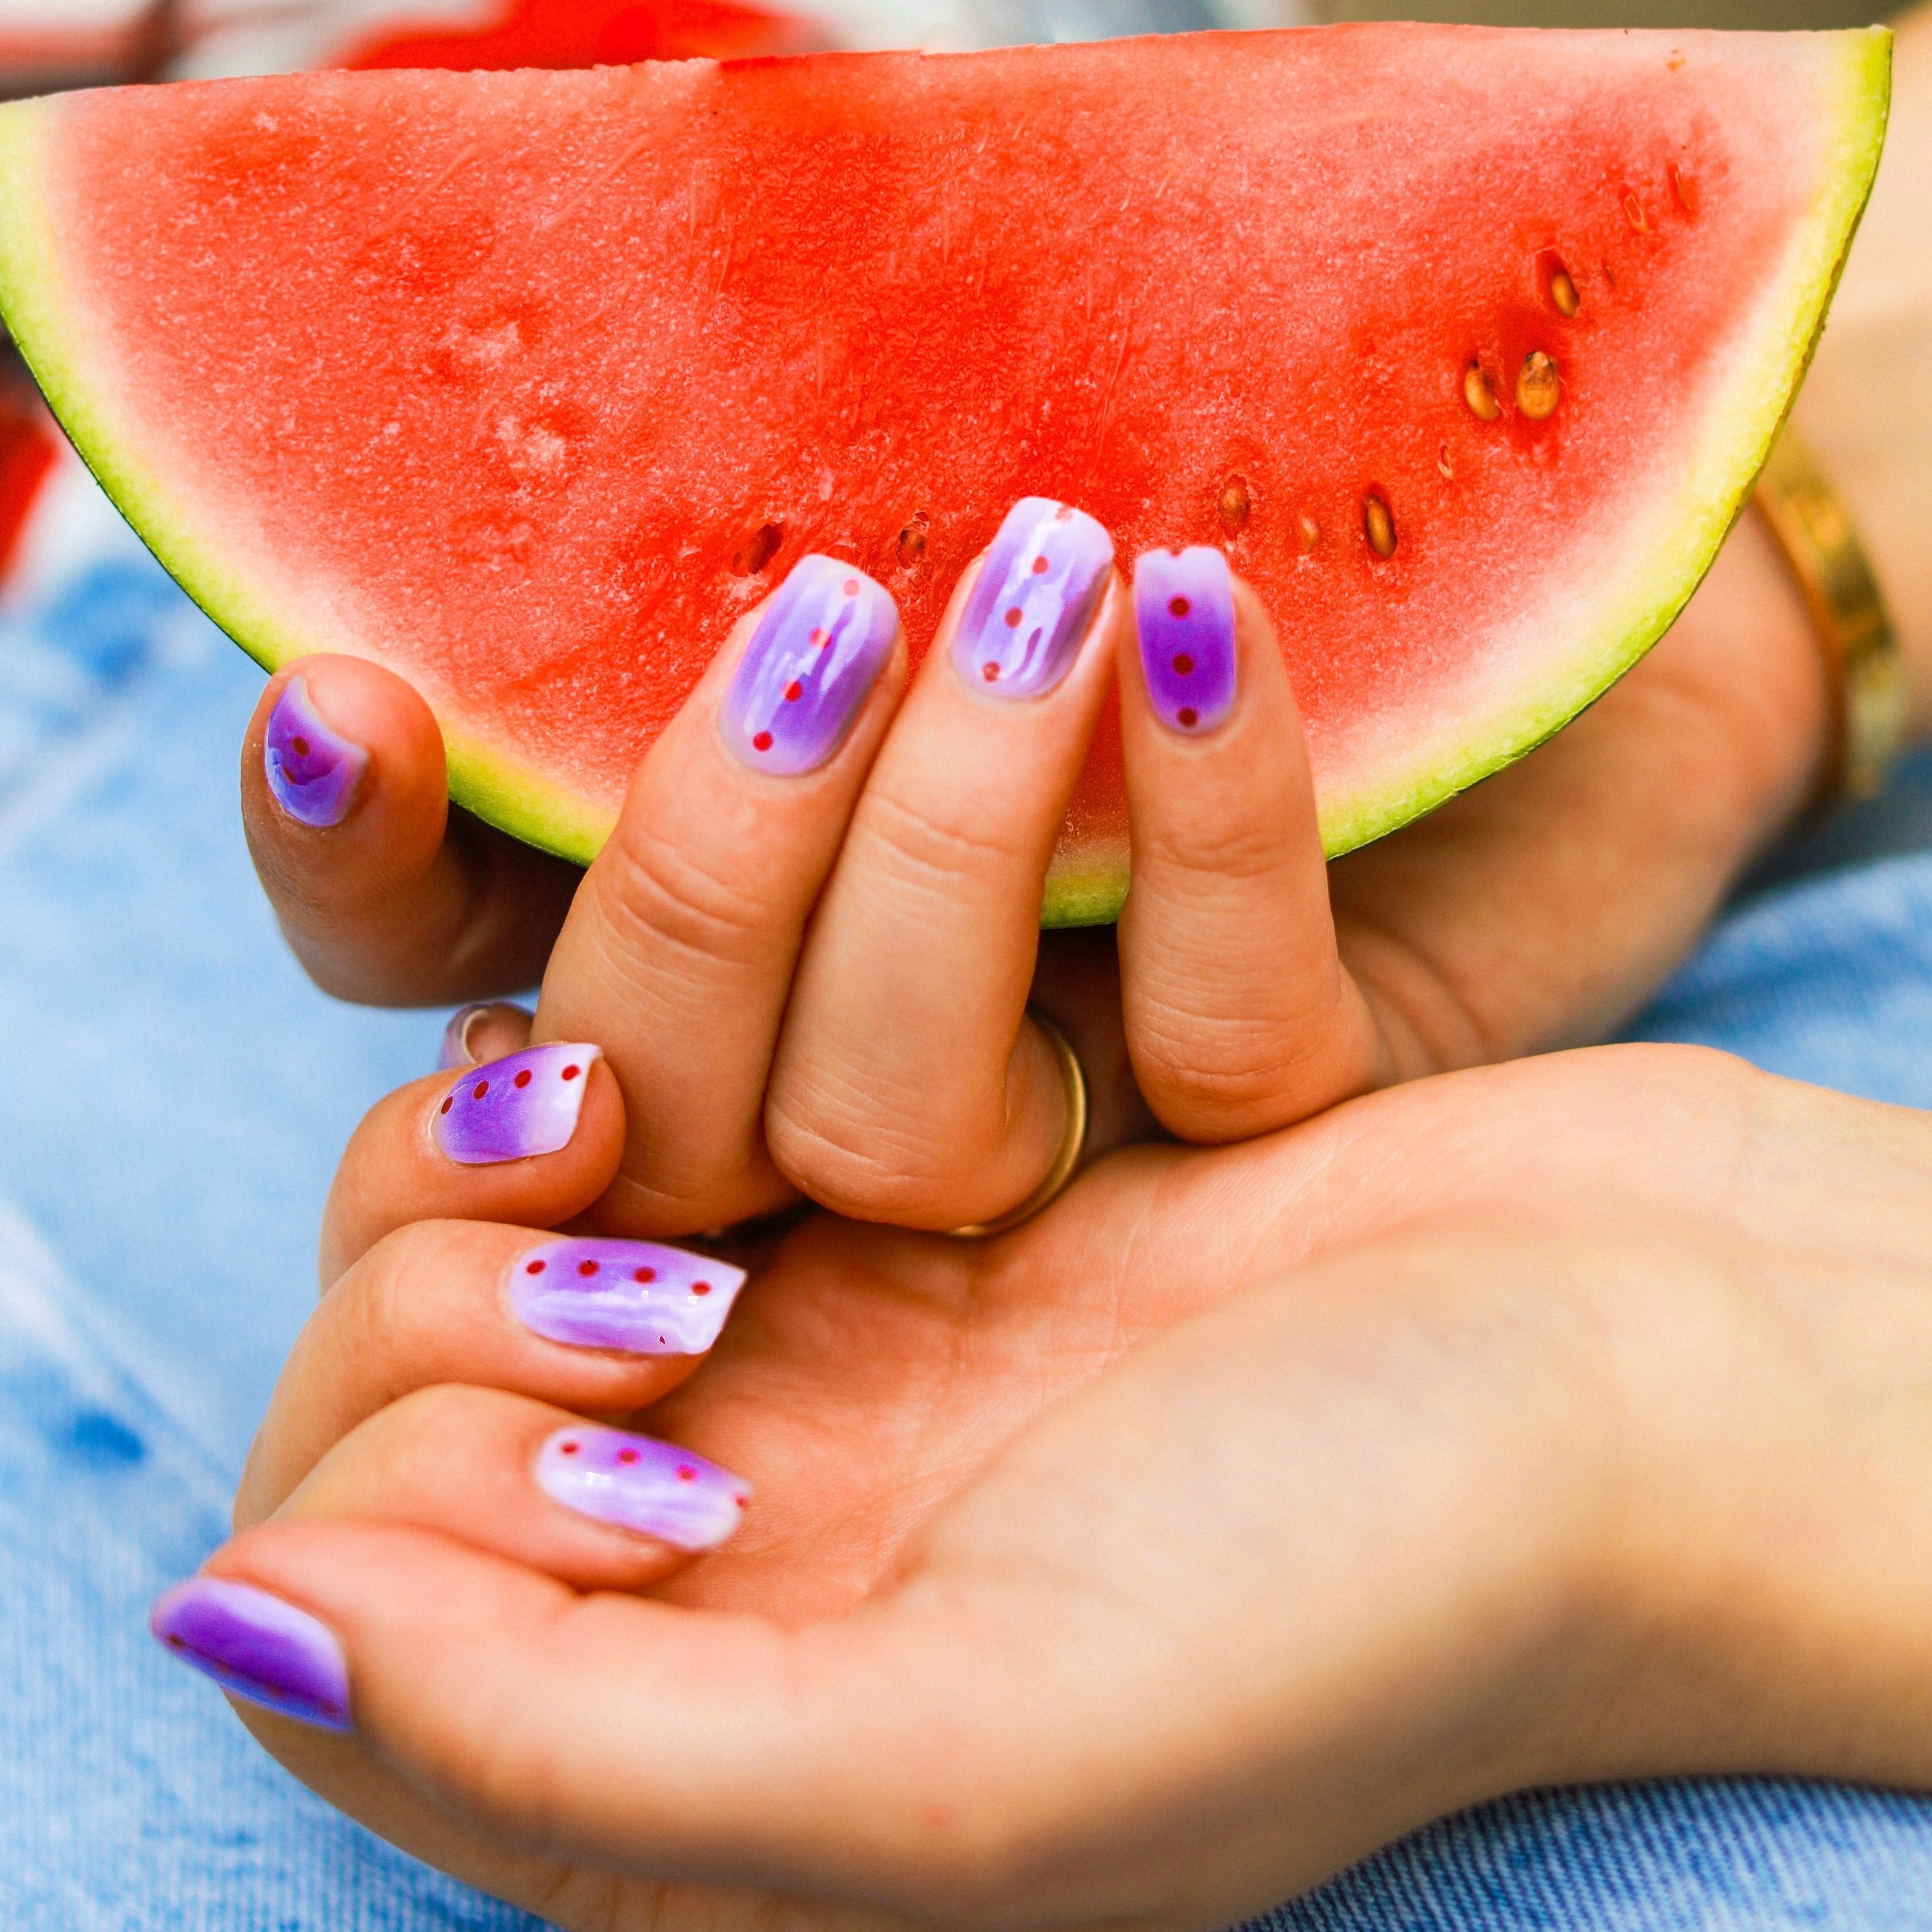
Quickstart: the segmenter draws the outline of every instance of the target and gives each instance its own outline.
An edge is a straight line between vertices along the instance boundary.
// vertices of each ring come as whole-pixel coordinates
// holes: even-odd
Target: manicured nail
[[[332,1633],[317,1618],[273,1595],[246,1584],[198,1576],[175,1586],[158,1599],[150,1615],[152,1633],[171,1653],[236,1694],[283,1714],[325,1730],[345,1732],[350,1730],[348,1672],[342,1648]]]
[[[838,750],[891,653],[899,622],[895,602],[884,587],[847,562],[815,554],[801,558],[766,606],[740,662],[720,716],[725,740],[740,761],[754,770],[785,776],[802,774],[824,764]]]
[[[1157,549],[1141,555],[1135,566],[1133,587],[1141,657],[1147,689],[1156,716],[1172,730],[1196,735],[1210,731],[1226,718],[1234,705],[1236,676],[1233,609],[1228,566],[1221,550],[1198,546],[1178,553]]]
[[[512,1306],[524,1325],[548,1339],[573,1346],[619,1350],[644,1355],[703,1354],[714,1345],[746,1276],[743,1270],[700,1255],[660,1244],[627,1240],[569,1238],[553,1241],[528,1252],[514,1264],[511,1286]]]
[[[577,1124],[590,1067],[602,1054],[596,1046],[550,1042],[469,1070],[447,1092],[434,1118],[434,1140],[444,1154],[464,1165],[489,1164],[554,1152],[568,1144]]]
[[[476,1004],[459,1009],[449,1019],[442,1036],[436,1064],[440,1071],[470,1066],[475,1063],[475,1056],[469,1047],[468,1037],[470,1029],[490,1009],[488,1004]]]
[[[1090,517],[1052,500],[1027,498],[1010,509],[988,551],[967,604],[952,651],[956,669],[974,688],[1009,698],[1035,698],[1054,689],[1070,670],[1106,588],[1113,559],[1113,543],[1104,527]]]
[[[298,675],[285,685],[271,713],[266,730],[264,752],[266,778],[269,791],[283,811],[304,826],[321,829],[338,824],[346,817],[368,761],[368,752],[329,728],[311,702],[304,679]]]
[[[536,1473],[539,1484],[554,1500],[580,1514],[655,1538],[684,1550],[708,1550],[724,1541],[735,1529],[751,1494],[748,1483],[686,1450],[648,1436],[588,1425],[567,1426],[551,1434],[538,1451]]]

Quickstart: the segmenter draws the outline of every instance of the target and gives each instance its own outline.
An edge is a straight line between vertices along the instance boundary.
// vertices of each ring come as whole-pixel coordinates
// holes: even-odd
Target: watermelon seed
[[[1520,412],[1532,421],[1541,421],[1552,414],[1560,398],[1560,375],[1556,362],[1542,350],[1534,350],[1526,358],[1516,384],[1516,400]]]
[[[1444,442],[1439,445],[1437,465],[1439,472],[1445,480],[1453,480],[1454,473],[1448,445]]]
[[[1550,299],[1559,313],[1566,318],[1574,318],[1580,312],[1580,303],[1579,296],[1573,280],[1565,268],[1559,266],[1552,269],[1549,284]]]
[[[902,529],[896,542],[900,566],[908,568],[924,556],[928,545],[927,526],[929,520],[928,513],[921,508]]]
[[[1311,514],[1304,512],[1298,519],[1298,534],[1301,548],[1304,554],[1312,553],[1318,543],[1320,532],[1318,524]]]
[[[782,544],[784,532],[782,522],[766,521],[750,536],[736,554],[730,566],[734,574],[742,577],[758,574],[765,569]]]
[[[1462,388],[1466,401],[1472,412],[1481,422],[1495,422],[1501,415],[1501,408],[1490,382],[1477,362],[1471,362],[1465,370]]]
[[[1676,164],[1672,162],[1666,166],[1666,175],[1671,193],[1678,206],[1686,215],[1695,214],[1692,188],[1682,175]]]
[[[1626,190],[1622,197],[1622,207],[1631,227],[1639,232],[1647,229],[1647,224],[1642,206],[1634,193]]]
[[[1238,533],[1247,524],[1252,513],[1252,502],[1246,480],[1238,474],[1230,478],[1220,494],[1218,511],[1224,532],[1231,536]]]
[[[1371,491],[1364,500],[1363,518],[1365,535],[1373,552],[1384,560],[1392,556],[1396,547],[1396,536],[1390,508],[1381,495]]]

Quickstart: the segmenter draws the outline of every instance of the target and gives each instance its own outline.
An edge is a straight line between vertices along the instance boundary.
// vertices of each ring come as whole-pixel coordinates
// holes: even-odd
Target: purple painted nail
[[[748,1483],[688,1450],[651,1437],[584,1424],[560,1429],[546,1439],[537,1456],[536,1480],[553,1499],[578,1512],[692,1551],[710,1549],[725,1540],[735,1530],[751,1494]]]
[[[281,809],[304,826],[322,829],[338,824],[346,817],[368,761],[368,751],[331,729],[314,706],[303,677],[297,676],[286,683],[269,716],[264,747],[265,773],[268,789]]]
[[[1178,553],[1156,549],[1142,554],[1136,562],[1133,586],[1142,664],[1154,712],[1169,729],[1196,735],[1213,730],[1231,712],[1235,696],[1235,658],[1230,574],[1225,556],[1213,547],[1196,547]]]
[[[514,1265],[511,1286],[512,1306],[523,1325],[549,1339],[574,1346],[620,1350],[644,1355],[703,1354],[714,1345],[746,1276],[742,1270],[676,1248],[636,1240],[570,1238],[553,1241],[522,1256]]]
[[[596,1046],[550,1042],[467,1070],[446,1095],[434,1118],[434,1138],[444,1154],[464,1165],[489,1164],[557,1151],[568,1144],[576,1126],[590,1067],[602,1054]]]
[[[1070,670],[1105,589],[1113,558],[1113,544],[1106,530],[1092,518],[1052,500],[1027,497],[1010,510],[986,555],[968,602],[952,651],[956,669],[974,688],[1008,698],[1033,698],[1052,691]]]
[[[245,1584],[197,1576],[169,1589],[158,1599],[150,1615],[152,1633],[171,1653],[236,1694],[279,1713],[320,1728],[342,1732],[350,1730],[348,1672],[342,1648],[333,1634],[318,1619],[272,1594]]]
[[[474,1064],[474,1057],[468,1045],[468,1034],[473,1024],[490,1010],[488,1004],[474,1004],[459,1009],[449,1019],[442,1038],[437,1062],[438,1070],[448,1070]]]
[[[741,660],[720,716],[725,741],[742,764],[758,770],[788,776],[809,772],[825,763],[837,751],[890,656],[899,627],[896,604],[884,588],[849,564],[815,554],[806,556],[794,568],[764,611]]]

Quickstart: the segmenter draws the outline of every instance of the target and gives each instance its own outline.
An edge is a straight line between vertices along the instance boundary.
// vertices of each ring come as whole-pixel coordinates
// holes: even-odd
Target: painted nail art
[[[460,1008],[450,1017],[442,1037],[437,1062],[438,1070],[448,1070],[474,1064],[474,1057],[468,1045],[469,1029],[490,1010],[488,1004],[475,1004]]]
[[[892,651],[899,623],[896,604],[884,588],[847,562],[816,554],[806,556],[793,568],[765,610],[741,660],[720,716],[725,740],[740,761],[754,770],[789,776],[808,772],[826,763],[838,748]]]
[[[601,1055],[600,1048],[579,1043],[552,1043],[536,1047],[470,1070],[448,1090],[434,1118],[434,1140],[444,1154],[464,1165],[488,1164],[555,1152],[568,1144],[576,1126],[590,1067]]]
[[[526,1328],[549,1339],[574,1346],[620,1350],[644,1355],[701,1354],[713,1346],[746,1277],[743,1270],[698,1254],[656,1244],[626,1240],[568,1238],[548,1243],[520,1256],[512,1268],[510,1300],[517,1317]]]
[[[264,749],[265,772],[268,790],[282,810],[305,826],[322,828],[337,825],[346,817],[368,761],[368,751],[329,728],[311,702],[304,679],[298,675],[285,685],[268,720]]]
[[[986,555],[964,613],[952,652],[956,670],[974,688],[1009,698],[1039,697],[1054,688],[1070,669],[1106,586],[1113,557],[1112,541],[1102,525],[1080,512],[1050,500],[1027,497],[1010,510]]]
[[[152,1633],[170,1652],[225,1688],[261,1706],[317,1727],[340,1732],[350,1730],[348,1672],[340,1645],[325,1624],[280,1598],[248,1585],[199,1576],[170,1588],[157,1600],[150,1616]]]
[[[1178,553],[1156,549],[1142,554],[1136,563],[1133,586],[1141,658],[1147,688],[1154,712],[1168,728],[1196,736],[1212,730],[1229,715],[1235,697],[1235,657],[1230,574],[1223,553],[1211,547],[1196,547]]]
[[[748,1483],[688,1450],[651,1437],[584,1424],[564,1427],[548,1437],[538,1454],[536,1474],[538,1484],[554,1500],[582,1514],[649,1535],[686,1550],[708,1550],[724,1541],[735,1529],[752,1493]]]

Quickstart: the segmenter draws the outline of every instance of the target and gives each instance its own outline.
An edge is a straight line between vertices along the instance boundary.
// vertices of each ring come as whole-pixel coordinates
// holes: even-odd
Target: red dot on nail
[[[736,1507],[742,1510],[748,1506],[748,1497],[742,1494],[734,1496],[734,1500]]]
[[[566,1082],[579,1077],[582,1070],[578,1065],[573,1064],[564,1067],[560,1078]]]
[[[1171,615],[1178,619],[1184,618],[1189,615],[1191,608],[1189,600],[1184,596],[1177,596],[1170,600],[1168,608]]]
[[[1055,511],[1055,521],[1064,522],[1070,520],[1073,514],[1071,506],[1060,505]]]
[[[802,697],[802,682],[795,680],[788,684],[784,692],[784,700],[789,702],[796,702]]]
[[[1049,567],[1048,561],[1043,555],[1036,556],[1031,567],[1034,574],[1045,574]]]
[[[1183,653],[1175,656],[1172,661],[1172,668],[1176,674],[1184,676],[1190,674],[1195,668],[1193,658],[1189,654]]]
[[[1177,712],[1178,721],[1184,728],[1192,728],[1198,721],[1198,713],[1192,707],[1183,707]]]
[[[520,1070],[514,1077],[513,1085],[519,1089],[526,1087],[531,1081],[532,1075],[530,1070],[526,1068]]]
[[[626,1447],[618,1452],[617,1460],[620,1464],[634,1465],[639,1460],[640,1452],[634,1448]]]
[[[446,1114],[450,1112],[453,1103],[453,1095],[445,1097],[439,1111],[441,1114]]]
[[[298,736],[292,740],[292,748],[298,757],[306,757],[309,754],[310,747],[308,741],[304,737]]]
[[[547,1262],[542,1258],[531,1261],[526,1266],[526,1274],[534,1276],[544,1272],[547,1268]]]
[[[1008,628],[1016,629],[1023,620],[1023,613],[1018,607],[1010,608],[1006,613],[1004,620]]]
[[[179,1635],[171,1634],[166,1637],[166,1641],[169,1646],[176,1649],[182,1649],[185,1648],[184,1640]]]
[[[561,1453],[566,1455],[574,1455],[578,1453],[580,1445],[576,1440],[571,1440],[560,1444]]]
[[[830,640],[829,631],[821,627],[812,629],[809,634],[809,641],[815,648],[822,650],[828,645]]]
[[[857,578],[848,578],[843,586],[843,594],[848,598],[857,596],[860,586]]]
[[[692,1284],[690,1292],[694,1296],[707,1296],[712,1291],[712,1285],[706,1281],[699,1281]]]
[[[680,1466],[676,1472],[678,1480],[687,1482],[695,1481],[698,1472],[695,1468],[689,1466]]]
[[[772,733],[762,730],[754,735],[752,742],[754,750],[761,752],[769,751],[773,742]]]
[[[997,662],[989,662],[982,666],[982,675],[984,680],[990,683],[997,680],[1000,675],[1000,668]]]
[[[647,1284],[654,1281],[657,1276],[655,1268],[646,1266],[637,1268],[633,1274],[633,1281],[640,1284]]]
[[[488,1090],[489,1083],[485,1081],[478,1083],[472,1090],[472,1100],[479,1100],[485,1096]]]
[[[586,1259],[579,1262],[577,1270],[580,1276],[588,1277],[595,1275],[598,1270],[598,1264],[595,1260]]]

